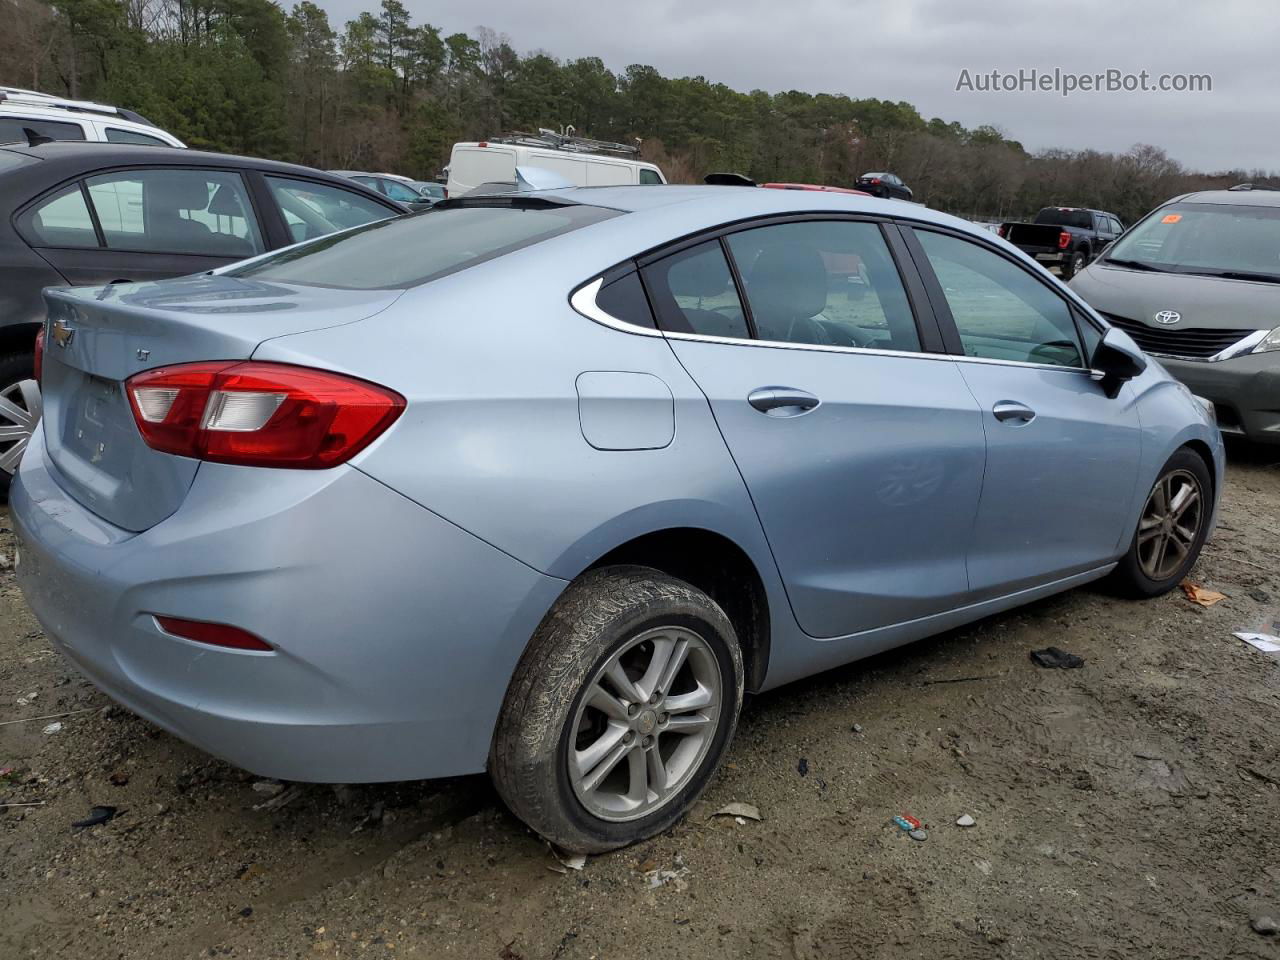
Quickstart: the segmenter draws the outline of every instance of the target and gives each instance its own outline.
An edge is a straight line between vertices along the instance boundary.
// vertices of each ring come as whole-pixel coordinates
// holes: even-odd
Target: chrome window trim
[[[603,286],[604,277],[600,276],[577,289],[570,297],[570,305],[577,312],[588,319],[607,327],[626,333],[651,337],[663,337],[663,332],[657,329],[644,327],[621,320],[603,311],[596,303],[596,297]]]
[[[599,308],[594,299],[603,285],[603,277],[597,277],[574,292],[570,297],[570,304],[575,311],[590,320],[623,333],[681,341],[830,353],[912,358],[1001,365],[1055,371],[1090,374],[1089,368],[1065,366],[917,351],[901,351],[859,347],[799,343],[754,339],[722,337],[673,331],[662,331],[632,324],[614,317]]]

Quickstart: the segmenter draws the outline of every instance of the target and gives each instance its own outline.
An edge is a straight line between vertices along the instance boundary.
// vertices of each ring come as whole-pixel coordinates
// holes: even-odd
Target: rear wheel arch
[[[628,565],[652,568],[688,583],[705,593],[720,606],[732,624],[737,635],[744,663],[746,688],[751,691],[759,690],[767,673],[771,644],[770,608],[765,586],[756,564],[747,552],[729,537],[705,528],[681,527],[657,530],[637,536],[609,550],[582,572],[604,567]]]
[[[0,354],[6,354],[33,353],[35,336],[44,324],[38,322],[12,324],[0,327]]]

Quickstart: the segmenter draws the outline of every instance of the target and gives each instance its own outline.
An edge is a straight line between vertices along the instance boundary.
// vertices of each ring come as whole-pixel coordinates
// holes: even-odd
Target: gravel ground
[[[12,581],[10,533],[0,539],[0,721],[77,711],[49,734],[44,720],[0,725],[0,801],[41,804],[0,808],[0,958],[365,957],[477,958],[778,957],[1278,957],[1280,938],[1251,929],[1280,916],[1280,759],[1274,732],[1280,707],[1280,665],[1230,635],[1280,620],[1280,465],[1254,452],[1234,450],[1221,527],[1192,576],[1228,598],[1206,609],[1178,594],[1135,604],[1086,588],[752,699],[725,769],[692,814],[665,836],[569,870],[503,809],[484,778],[375,786],[287,788],[264,810],[274,788],[187,746],[106,700],[50,650]],[[1053,644],[1087,658],[1078,671],[1040,670],[1027,651]],[[929,839],[917,843],[891,823],[894,814],[911,814],[925,822]],[[710,816],[734,800],[758,806],[762,822]],[[119,808],[109,824],[72,830],[95,804]]]

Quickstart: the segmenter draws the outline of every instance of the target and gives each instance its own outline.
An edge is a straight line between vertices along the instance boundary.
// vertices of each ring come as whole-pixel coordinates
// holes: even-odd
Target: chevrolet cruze
[[[21,586],[52,642],[107,694],[180,737],[257,774],[306,781],[368,782],[489,772],[509,807],[543,835],[570,850],[604,851],[665,830],[697,799],[727,752],[746,690],[763,690],[1104,576],[1138,597],[1169,591],[1192,565],[1213,524],[1224,464],[1220,435],[1205,405],[1064,287],[1005,242],[953,218],[891,201],[831,193],[669,186],[571,189],[445,201],[417,216],[369,225],[183,280],[50,291],[42,373],[46,411],[12,490]]]

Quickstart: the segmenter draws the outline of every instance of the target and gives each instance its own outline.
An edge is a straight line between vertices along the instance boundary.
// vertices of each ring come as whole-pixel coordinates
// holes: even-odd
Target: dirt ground
[[[111,703],[80,679],[48,646],[12,581],[10,532],[0,533],[0,748],[0,801],[41,804],[0,808],[0,959],[250,957],[590,958],[1133,957],[1280,957],[1280,938],[1253,932],[1251,920],[1280,916],[1280,664],[1230,635],[1280,619],[1280,463],[1252,451],[1233,451],[1221,528],[1192,577],[1228,598],[1206,609],[1177,593],[1148,603],[1125,602],[1086,588],[749,700],[726,768],[693,813],[667,835],[568,871],[503,808],[484,778],[347,788],[305,785],[273,809],[252,776],[205,756]],[[1031,664],[1027,651],[1052,644],[1087,658],[1082,670],[1045,670]],[[757,805],[762,823],[709,815],[733,800]],[[97,804],[119,808],[113,821],[79,831],[71,827]],[[890,821],[906,812],[927,823],[928,840],[915,842]],[[73,711],[57,732],[42,732],[50,720],[6,721]],[[963,813],[977,820],[971,829],[954,825]]]

